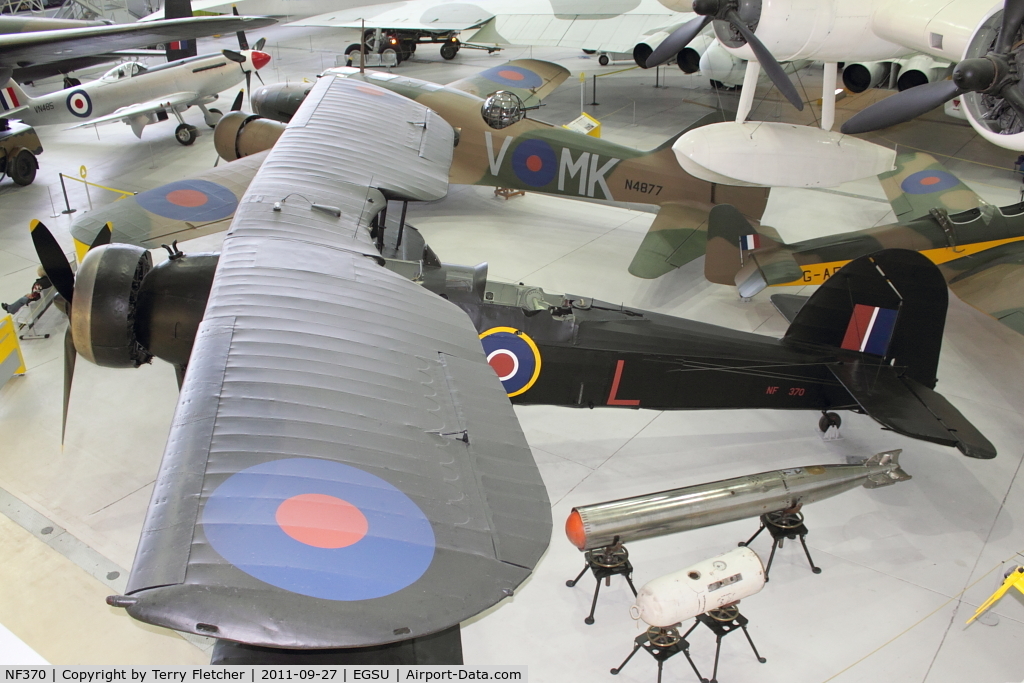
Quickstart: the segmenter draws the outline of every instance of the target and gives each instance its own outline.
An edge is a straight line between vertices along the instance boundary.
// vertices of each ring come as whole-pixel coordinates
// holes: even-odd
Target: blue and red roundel
[[[504,87],[535,89],[544,84],[542,78],[534,72],[521,67],[510,65],[489,68],[478,75]]]
[[[155,189],[138,194],[134,198],[142,208],[165,218],[194,222],[211,222],[230,217],[236,210],[238,203],[234,193],[226,187],[207,180],[190,179],[170,183]]]
[[[434,532],[425,514],[407,495],[383,479],[355,467],[332,461],[304,457],[270,461],[235,473],[215,489],[206,502],[202,514],[203,531],[213,549],[238,569],[264,582],[287,591],[328,600],[351,601],[377,598],[392,594],[416,582],[430,566],[436,548]]]
[[[512,167],[517,177],[526,184],[535,187],[543,187],[549,184],[554,178],[556,174],[558,161],[554,151],[550,144],[542,140],[536,139],[529,139],[520,143],[513,152],[512,161]]]
[[[901,184],[901,189],[908,194],[928,194],[953,188],[959,184],[959,180],[949,172],[941,170],[926,170],[914,173],[906,177]]]
[[[495,371],[502,383],[509,397],[520,395],[530,389],[538,379],[541,368],[541,355],[535,342],[525,333],[510,327],[496,327],[479,334],[488,363]]]
[[[87,91],[79,89],[73,91],[67,96],[66,105],[69,111],[74,115],[81,118],[88,118],[93,113],[93,106]]]

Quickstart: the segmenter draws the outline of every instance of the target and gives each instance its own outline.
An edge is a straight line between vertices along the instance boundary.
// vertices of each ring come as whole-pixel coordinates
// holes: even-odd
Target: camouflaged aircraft
[[[328,70],[328,74],[365,82],[395,92],[424,105],[441,115],[459,134],[449,178],[450,183],[495,186],[589,200],[660,208],[630,267],[630,273],[653,278],[705,254],[707,213],[715,204],[730,203],[756,224],[765,209],[769,193],[767,188],[727,186],[695,178],[681,169],[672,150],[673,138],[651,151],[640,151],[526,117],[527,109],[540,104],[569,74],[562,66],[536,60],[516,60],[444,86],[390,73],[342,67]],[[253,106],[260,115],[278,121],[262,120],[257,115],[227,114],[214,134],[219,155],[232,163],[195,177],[211,194],[224,198],[201,216],[189,213],[188,224],[173,199],[147,192],[77,220],[71,229],[81,253],[108,221],[113,224],[114,240],[153,248],[172,239],[184,240],[221,230],[262,160],[241,158],[268,151],[285,127],[280,122],[289,120],[312,85],[299,83],[261,87],[253,94]],[[717,113],[704,117],[689,128],[726,119],[728,115]]]
[[[737,286],[742,297],[750,297],[769,286],[817,285],[826,282],[851,260],[884,248],[916,249],[937,265],[956,296],[1024,335],[1024,202],[1000,208],[987,203],[928,154],[914,153],[897,156],[897,170],[878,176],[899,222],[869,229],[785,244],[774,229],[763,225],[756,229],[730,206],[715,207],[710,214],[705,275],[710,282]],[[804,299],[777,294],[772,300],[792,313]]]

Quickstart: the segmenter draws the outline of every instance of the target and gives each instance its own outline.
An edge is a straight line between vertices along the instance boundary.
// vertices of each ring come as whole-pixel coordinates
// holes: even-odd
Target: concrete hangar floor
[[[513,597],[462,626],[467,664],[527,664],[532,682],[608,680],[640,631],[627,612],[632,597],[621,577],[602,590],[594,626],[584,625],[594,585],[589,575],[573,590],[564,584],[582,568],[582,555],[566,541],[560,528],[572,506],[790,466],[836,463],[899,447],[912,481],[874,491],[859,489],[806,509],[810,551],[824,573],[812,575],[798,546],[789,543],[777,553],[767,589],[742,603],[752,638],[768,663],[759,664],[741,637],[724,639],[719,677],[728,681],[990,681],[1000,683],[1022,679],[1019,645],[1024,638],[1024,604],[1016,593],[1006,596],[983,622],[964,629],[963,622],[997,585],[1024,545],[1016,524],[1024,522],[1024,486],[1016,481],[1024,451],[1024,338],[953,298],[950,307],[939,372],[939,388],[999,449],[995,461],[968,460],[955,451],[884,432],[868,417],[844,413],[840,440],[823,442],[813,413],[773,411],[670,412],[529,407],[516,409],[550,493],[555,526],[551,546],[534,574]],[[44,320],[50,339],[22,342],[29,370],[0,391],[0,664],[40,660],[65,664],[206,663],[211,642],[141,625],[102,601],[125,585],[177,396],[173,370],[160,362],[131,372],[77,364],[65,446],[60,445],[63,327],[61,315]],[[447,200],[410,209],[410,218],[445,262],[473,264],[487,260],[492,277],[592,296],[759,333],[781,335],[787,326],[764,293],[745,303],[731,289],[704,282],[700,260],[653,282],[632,278],[625,270],[653,217],[649,214],[531,194],[505,201],[486,188],[453,186]],[[44,127],[40,177],[28,188],[0,183],[0,300],[12,301],[30,287],[37,264],[26,227],[31,218],[42,218],[70,251],[69,217],[60,215],[59,171],[76,176],[85,165],[90,182],[139,192],[210,166],[216,156],[208,133],[187,149],[174,142],[170,122],[146,128],[141,142],[123,125],[71,131]],[[654,72],[627,71],[598,80],[598,106],[586,108],[604,123],[604,137],[640,148],[653,147],[734,93],[715,94],[703,79],[672,69],[661,71],[665,89],[654,89]],[[989,201],[1003,206],[1019,200],[1019,179],[1010,171],[1016,154],[984,144],[965,123],[937,115],[887,132],[883,142],[931,151]],[[774,190],[765,219],[789,240],[865,227],[893,220],[877,181],[869,180],[826,191]],[[609,73],[630,64],[603,66],[573,50],[509,50],[495,55],[465,50],[451,63],[426,46],[400,72],[444,83],[514,57],[531,56],[561,62],[575,74],[534,115],[557,124],[578,115],[578,74]],[[757,528],[750,520],[631,545],[636,585],[735,547]],[[265,32],[273,62],[261,72],[266,82],[315,76],[352,41],[327,32],[273,27]],[[809,122],[762,85],[754,118]],[[616,679],[628,683],[653,681],[656,663],[641,652]],[[710,672],[715,639],[703,628],[690,637],[696,665]],[[69,200],[81,215],[90,205],[82,185],[69,183]],[[666,663],[667,680],[690,679],[686,662],[679,658]],[[798,73],[811,101],[820,87],[820,71]],[[840,122],[873,95],[840,100]],[[181,245],[187,251],[215,250],[219,236]],[[201,51],[233,46],[234,37],[201,42]],[[752,546],[766,559],[770,544],[762,535]],[[115,197],[92,188],[94,206]],[[202,128],[198,112],[185,117]]]

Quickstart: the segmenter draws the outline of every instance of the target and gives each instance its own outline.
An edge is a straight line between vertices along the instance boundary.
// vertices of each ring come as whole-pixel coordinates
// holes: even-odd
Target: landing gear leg
[[[223,114],[219,109],[214,108],[208,109],[203,105],[198,105],[204,116],[204,122],[211,128],[215,128]]]
[[[188,146],[193,144],[198,135],[196,127],[184,122],[180,112],[172,108],[172,112],[179,122],[179,124],[175,131],[175,139],[184,146]]]

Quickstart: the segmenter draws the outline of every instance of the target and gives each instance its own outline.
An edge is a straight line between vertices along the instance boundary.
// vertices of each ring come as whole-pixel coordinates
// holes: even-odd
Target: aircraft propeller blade
[[[854,134],[867,132],[884,128],[911,120],[941,105],[945,102],[964,92],[952,80],[944,80],[907,89],[878,102],[853,116],[842,125],[840,130],[844,134]]]
[[[71,326],[69,316],[69,324],[66,331],[64,341],[64,376],[63,399],[62,427],[61,440],[63,446],[65,435],[70,395],[77,355],[77,351],[74,344]],[[70,307],[67,312],[70,313]]]
[[[1002,23],[1001,28],[992,52],[1003,54],[1008,53],[1012,47],[1014,39],[1021,25],[1024,21],[1024,0],[1004,0]]]
[[[112,223],[108,222],[101,229],[96,236],[90,246],[90,250],[105,245],[110,244],[112,236]]]
[[[231,107],[230,111],[234,112],[236,111],[240,111],[242,107],[246,90],[240,89],[239,93],[236,96]]]
[[[645,61],[646,68],[656,67],[668,61],[677,55],[684,48],[713,20],[712,16],[695,17],[677,29],[660,44]]]
[[[253,49],[258,51],[262,51],[266,44],[267,40],[265,37],[261,37],[256,43],[253,48]]]
[[[249,45],[244,31],[239,31],[236,33],[238,41],[240,51],[245,51],[249,49]],[[235,6],[232,7],[232,12],[234,16],[239,16],[238,8]]]
[[[246,91],[248,93],[249,101],[249,107],[252,111],[251,92],[251,82],[252,72],[247,70],[245,71]]]
[[[804,104],[795,87],[781,65],[759,39],[743,22],[735,10],[729,10],[726,14],[726,18],[733,27],[737,29],[747,42],[762,67],[775,85],[797,110],[802,111]]]
[[[265,83],[260,75],[258,71],[256,71],[254,72],[258,80],[260,81],[261,85],[265,85]]]
[[[221,51],[225,57],[231,60],[241,64],[246,61],[246,57],[238,52],[231,50],[225,49]]]
[[[841,128],[842,133],[860,133],[880,129],[910,120],[964,93],[977,92],[1000,98],[1017,113],[1019,119],[1024,122],[1024,93],[1021,89],[1022,83],[1014,68],[1013,42],[1024,20],[1024,0],[1004,0],[1002,22],[999,33],[991,50],[986,55],[961,60],[954,68],[951,80],[940,81],[912,88],[885,99],[865,109],[847,121]]]
[[[57,291],[68,303],[72,302],[75,277],[67,258],[59,245],[44,224],[37,220],[33,220],[30,224],[30,229],[33,242],[37,255],[46,274]]]

